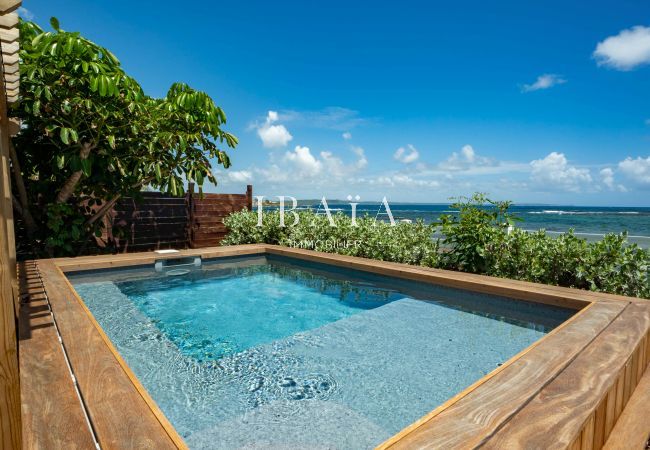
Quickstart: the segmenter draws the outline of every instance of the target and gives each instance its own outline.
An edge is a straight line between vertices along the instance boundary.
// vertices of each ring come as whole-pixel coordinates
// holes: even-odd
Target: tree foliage
[[[225,112],[206,94],[181,83],[173,84],[164,98],[153,98],[146,95],[137,81],[127,75],[116,57],[108,50],[76,33],[63,31],[55,19],[51,19],[52,31],[46,32],[33,22],[21,22],[21,99],[12,114],[22,119],[22,129],[13,141],[16,148],[13,167],[21,169],[14,175],[17,191],[24,185],[25,194],[14,201],[19,216],[32,216],[32,224],[26,223],[33,242],[53,253],[74,253],[76,243],[93,233],[99,234],[103,217],[120,196],[135,195],[146,185],[177,195],[183,194],[186,182],[193,182],[201,188],[206,181],[216,183],[212,168],[214,163],[229,167],[230,161],[225,149],[235,147],[238,139],[221,128],[226,122]]]

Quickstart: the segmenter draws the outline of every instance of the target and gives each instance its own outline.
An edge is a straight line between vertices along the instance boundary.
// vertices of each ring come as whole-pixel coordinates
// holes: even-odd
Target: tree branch
[[[56,197],[55,203],[58,204],[66,203],[73,194],[75,190],[78,183],[83,175],[83,171],[79,170],[74,172],[70,176],[66,181],[59,192]],[[82,161],[87,159],[91,151],[95,146],[89,143],[83,143],[79,155]]]
[[[17,198],[13,195],[12,196],[12,203],[14,211],[18,213],[24,220],[24,211]]]
[[[26,190],[19,160],[14,146],[10,138],[9,143],[9,147],[12,170],[14,176],[14,180],[20,200],[21,211],[21,215],[23,218],[27,234],[30,238],[37,232],[37,226],[30,211],[28,198]]]

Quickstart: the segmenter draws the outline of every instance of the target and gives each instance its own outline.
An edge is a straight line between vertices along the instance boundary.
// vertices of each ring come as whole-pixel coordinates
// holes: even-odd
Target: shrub
[[[509,227],[518,219],[509,212],[510,202],[494,202],[480,193],[452,205],[459,214],[442,216],[441,224],[444,237],[441,245],[432,237],[438,226],[421,222],[391,224],[376,221],[370,217],[358,218],[356,227],[350,218],[341,213],[333,215],[335,227],[330,226],[327,217],[309,212],[299,212],[300,222],[292,227],[292,216],[287,215],[287,227],[280,227],[280,216],[278,212],[264,213],[263,226],[257,227],[257,212],[236,212],[224,220],[230,231],[222,245],[258,243],[276,244],[381,260],[470,272],[505,278],[646,298],[650,298],[650,251],[629,243],[626,234],[608,234],[599,242],[588,242],[569,231],[556,238],[548,236],[544,230],[529,232]]]
[[[507,211],[511,202],[495,202],[487,198],[484,194],[477,193],[469,198],[462,198],[457,202],[451,205],[452,209],[459,210],[457,214],[451,215],[447,214],[440,217],[444,237],[443,244],[448,251],[444,252],[441,261],[443,267],[451,269],[477,273],[485,273],[493,263],[493,257],[492,250],[496,243],[501,242],[507,234],[508,227],[512,225],[517,219]]]
[[[413,223],[398,223],[394,226],[373,219],[367,216],[358,218],[354,227],[350,217],[340,213],[332,215],[335,226],[331,226],[327,217],[306,211],[299,213],[299,224],[293,225],[292,215],[286,215],[286,227],[280,227],[280,216],[278,212],[268,212],[264,214],[262,227],[257,226],[258,219],[257,213],[244,211],[232,214],[224,220],[229,232],[221,245],[229,245],[259,243],[276,244],[313,250],[416,265],[437,266],[439,252],[437,240],[431,239],[436,225],[427,225],[420,221]]]

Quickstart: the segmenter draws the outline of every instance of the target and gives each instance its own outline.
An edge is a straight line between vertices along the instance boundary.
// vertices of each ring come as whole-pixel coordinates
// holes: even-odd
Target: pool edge
[[[556,305],[578,310],[576,314],[546,335],[511,358],[505,363],[477,381],[438,407],[381,444],[378,448],[387,448],[453,405],[522,358],[532,350],[542,345],[549,336],[559,333],[571,324],[579,321],[586,313],[599,303],[623,310],[627,304],[639,302],[636,299],[536,284],[406,265],[261,244],[252,244],[243,246],[221,247],[180,251],[181,256],[199,255],[208,258],[271,253],[331,264],[341,267],[348,267],[401,278],[410,279],[491,294],[502,295],[516,299]],[[160,255],[151,252],[136,254],[73,258],[64,258],[42,261],[52,264],[65,282],[66,287],[72,294],[115,359],[177,448],[186,448],[182,439],[120,355],[66,277],[65,273],[88,269],[96,269],[153,263],[157,259],[175,258],[179,255]],[[598,337],[597,332],[589,342]]]

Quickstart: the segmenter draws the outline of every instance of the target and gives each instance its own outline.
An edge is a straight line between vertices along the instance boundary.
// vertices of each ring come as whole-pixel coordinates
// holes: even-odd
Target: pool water
[[[496,297],[279,257],[254,256],[206,261],[201,268],[177,276],[155,272],[153,267],[85,272],[68,276],[114,345],[191,448],[372,448],[491,371],[567,319],[573,312],[565,309]]]

